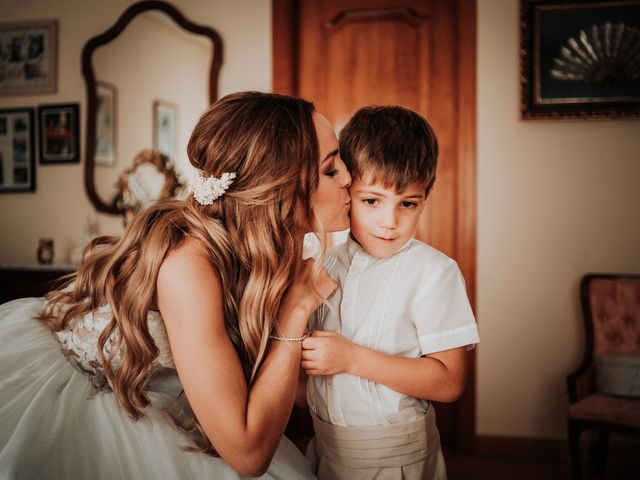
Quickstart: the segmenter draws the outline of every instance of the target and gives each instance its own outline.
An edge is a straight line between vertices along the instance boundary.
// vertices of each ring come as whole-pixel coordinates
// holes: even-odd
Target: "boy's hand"
[[[357,346],[341,335],[333,331],[317,330],[303,341],[302,360],[301,366],[309,376],[332,375],[347,372],[350,370]]]

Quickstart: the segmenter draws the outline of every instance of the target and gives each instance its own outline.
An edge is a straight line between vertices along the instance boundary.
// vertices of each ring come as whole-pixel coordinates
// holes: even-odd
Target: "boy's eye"
[[[412,208],[417,207],[417,203],[416,202],[408,201],[404,201],[400,203],[403,208]]]
[[[362,201],[367,205],[374,205],[377,203],[377,199],[370,198],[366,198]]]

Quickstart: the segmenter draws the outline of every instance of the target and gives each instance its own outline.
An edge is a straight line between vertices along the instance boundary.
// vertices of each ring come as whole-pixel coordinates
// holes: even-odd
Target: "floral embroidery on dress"
[[[103,367],[98,356],[98,343],[100,335],[112,320],[112,311],[108,305],[104,305],[94,311],[73,319],[65,330],[54,332],[66,357],[79,369],[90,376],[93,384],[99,389],[104,389],[108,387]],[[159,354],[152,366],[156,367],[175,368],[171,354],[169,343],[165,327],[159,312],[150,311],[147,318],[149,331],[159,350]],[[103,352],[106,359],[110,356],[119,339],[119,334],[116,329],[109,337],[105,343]],[[112,360],[113,367],[117,367],[121,360],[120,352],[116,351]]]

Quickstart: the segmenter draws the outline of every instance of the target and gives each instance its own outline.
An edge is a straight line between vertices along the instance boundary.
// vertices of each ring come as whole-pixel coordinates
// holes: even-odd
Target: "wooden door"
[[[274,69],[273,90],[310,99],[339,131],[359,107],[371,104],[398,104],[419,112],[429,120],[438,135],[440,148],[436,182],[418,230],[418,237],[457,260],[465,276],[473,306],[475,281],[475,0],[273,0]],[[436,410],[442,441],[464,450],[470,450],[474,431],[474,363],[471,357],[471,367],[467,389],[462,399],[451,405],[437,404]]]

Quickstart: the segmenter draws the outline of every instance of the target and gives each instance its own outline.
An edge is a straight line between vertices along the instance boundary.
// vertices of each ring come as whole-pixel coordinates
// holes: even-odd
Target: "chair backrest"
[[[581,288],[581,297],[586,325],[587,341],[587,350],[595,361],[597,390],[601,392],[615,395],[636,396],[640,395],[640,275],[589,274],[584,277]]]
[[[591,274],[584,277],[582,285],[582,302],[588,329],[593,328],[593,351],[595,356],[608,355],[625,355],[640,356],[640,275],[623,275]]]

